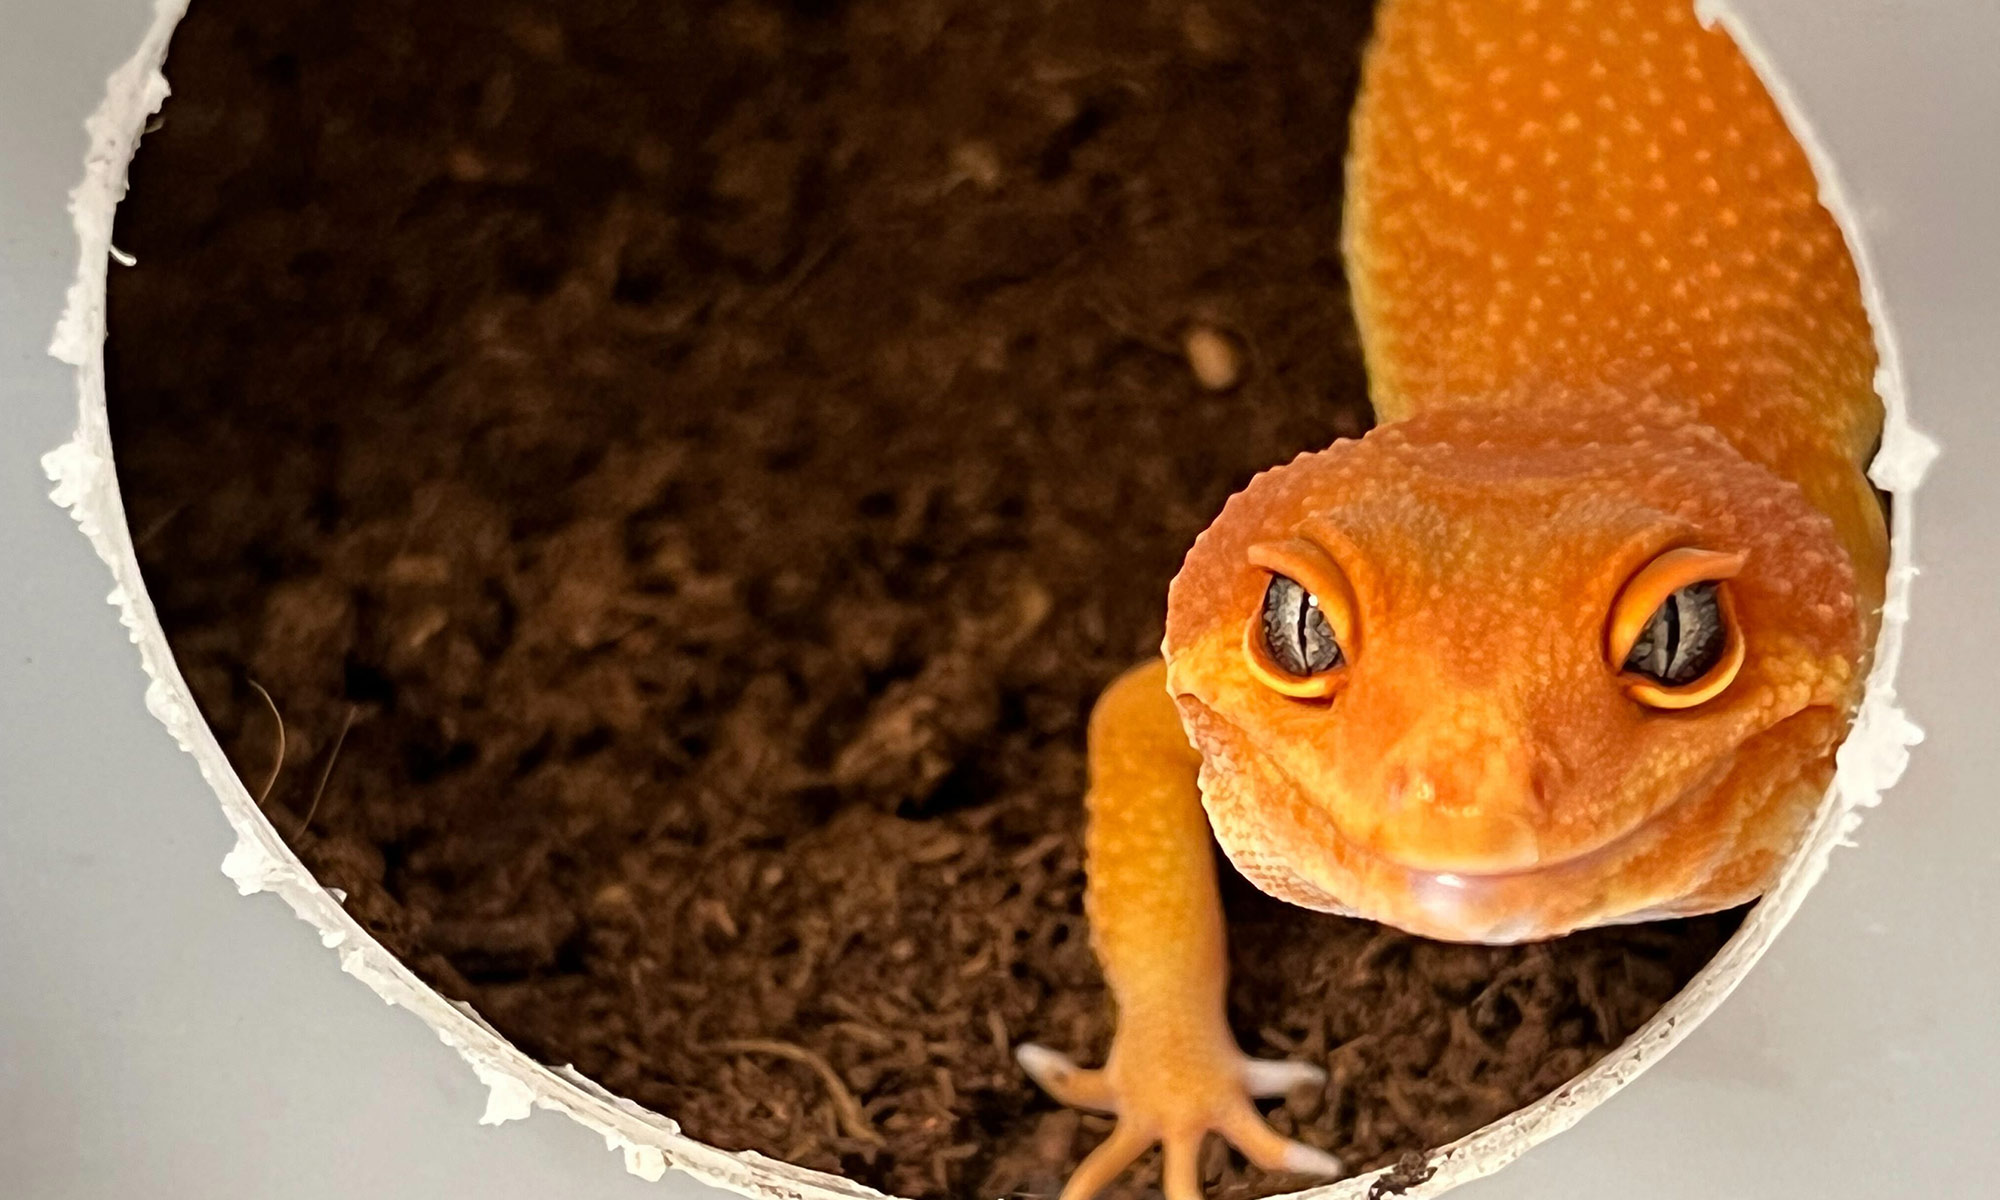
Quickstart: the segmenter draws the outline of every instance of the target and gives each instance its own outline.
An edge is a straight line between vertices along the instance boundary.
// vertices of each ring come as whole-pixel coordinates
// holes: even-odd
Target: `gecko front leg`
[[[1196,782],[1200,759],[1189,745],[1166,687],[1165,664],[1158,659],[1128,671],[1107,689],[1093,710],[1088,733],[1089,767],[1086,908],[1093,944],[1116,1004],[1117,1026],[1109,1059],[1101,1069],[1084,1069],[1051,1048],[1025,1043],[1016,1054],[1025,1071],[1064,1104],[1115,1114],[1115,1130],[1075,1171],[1061,1200],[1087,1200],[1156,1141],[1162,1146],[1167,1200],[1198,1200],[1200,1148],[1209,1132],[1219,1133],[1261,1169],[1334,1176],[1345,1172],[1338,1158],[1274,1132],[1252,1105],[1251,1097],[1281,1095],[1300,1083],[1321,1081],[1324,1072],[1306,1063],[1251,1060],[1237,1047],[1225,1020],[1227,960],[1211,838]]]

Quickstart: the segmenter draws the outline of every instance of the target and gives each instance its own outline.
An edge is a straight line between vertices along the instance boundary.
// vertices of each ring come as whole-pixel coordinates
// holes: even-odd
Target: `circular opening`
[[[1362,28],[1352,14],[1188,7],[1078,24],[912,4],[848,9],[730,5],[598,20],[528,8],[263,10],[212,0],[176,35],[177,100],[139,162],[117,240],[145,265],[113,280],[109,391],[134,545],[192,694],[245,778],[261,786],[277,739],[261,686],[284,717],[288,764],[263,809],[370,933],[541,1061],[566,1064],[680,1121],[688,1133],[914,1196],[1047,1188],[1094,1139],[1089,1125],[1034,1094],[1005,1053],[1025,1037],[1101,1053],[1108,1017],[1080,924],[1080,720],[1098,686],[1155,644],[1165,577],[1223,497],[1254,470],[1362,427],[1361,378],[1336,257],[1339,145]],[[1288,909],[1239,888],[1231,896],[1235,1022],[1248,1047],[1332,1062],[1328,1092],[1287,1100],[1275,1118],[1367,1165],[1447,1143],[1560,1086],[1643,1024],[1729,936],[1734,915],[1593,933],[1522,949],[1456,948]],[[1211,1183],[1242,1195],[1271,1183],[1222,1164]],[[1241,354],[1240,377],[1215,368],[1214,338]]]

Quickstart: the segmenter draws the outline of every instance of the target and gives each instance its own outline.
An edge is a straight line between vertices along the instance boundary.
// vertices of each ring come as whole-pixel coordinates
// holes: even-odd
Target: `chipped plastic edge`
[[[198,764],[238,838],[221,867],[243,895],[274,892],[338,954],[342,968],[390,1004],[410,1010],[463,1058],[489,1093],[480,1124],[500,1125],[543,1109],[562,1112],[603,1137],[633,1175],[659,1181],[669,1168],[744,1196],[788,1200],[864,1200],[884,1195],[842,1177],[795,1167],[755,1153],[725,1151],[686,1137],[672,1120],[613,1094],[571,1068],[548,1068],[525,1056],[467,1006],[444,999],[369,935],[286,847],[234,773],[180,674],[141,577],[113,465],[103,367],[107,263],[121,254],[110,242],[116,206],[126,191],[128,168],[145,124],[169,94],[161,65],[188,0],[154,0],[154,18],[136,53],[110,76],[106,97],[86,123],[89,140],[84,175],[68,205],[79,246],[78,267],[48,352],[74,369],[80,422],[73,438],[41,459],[56,503],[68,510],[114,576],[110,595],[147,674],[146,705]],[[1434,1174],[1406,1194],[1426,1198],[1497,1171],[1537,1144],[1570,1127],[1651,1065],[1717,1007],[1757,961],[1824,872],[1834,847],[1847,844],[1861,817],[1901,775],[1921,732],[1897,705],[1895,685],[1915,568],[1910,560],[1911,496],[1938,449],[1910,423],[1897,342],[1859,220],[1836,168],[1754,33],[1725,0],[1694,0],[1701,22],[1724,27],[1744,51],[1804,147],[1857,265],[1881,363],[1876,384],[1887,409],[1882,447],[1870,471],[1877,484],[1894,495],[1890,575],[1877,654],[1855,727],[1841,749],[1835,781],[1806,839],[1773,889],[1723,950],[1683,991],[1617,1051],[1548,1096],[1430,1155]],[[1295,1193],[1298,1200],[1364,1200],[1382,1171]]]

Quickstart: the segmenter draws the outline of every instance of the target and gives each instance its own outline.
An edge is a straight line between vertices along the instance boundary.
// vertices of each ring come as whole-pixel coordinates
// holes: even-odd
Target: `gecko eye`
[[[1267,578],[1261,600],[1244,625],[1243,648],[1251,674],[1269,689],[1294,700],[1327,701],[1344,686],[1361,637],[1355,593],[1345,573],[1324,546],[1315,541],[1300,538],[1250,546],[1248,561]]]
[[[1343,654],[1332,627],[1316,596],[1298,582],[1283,574],[1274,574],[1265,592],[1261,614],[1262,637],[1265,649],[1274,664],[1293,677],[1306,678],[1324,673],[1343,663]]]
[[[1614,604],[1607,628],[1607,658],[1623,677],[1627,693],[1649,707],[1671,710],[1691,708],[1720,695],[1732,682],[1746,659],[1745,639],[1736,624],[1726,581],[1743,570],[1745,555],[1679,547],[1660,554],[1627,583]]]
[[[1672,593],[1658,606],[1625,659],[1624,670],[1669,687],[1682,687],[1707,675],[1721,660],[1729,640],[1716,581],[1706,581],[1685,586]]]

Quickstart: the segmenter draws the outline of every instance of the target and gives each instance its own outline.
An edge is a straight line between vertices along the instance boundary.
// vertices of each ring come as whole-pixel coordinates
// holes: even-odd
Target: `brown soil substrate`
[[[1083,716],[1102,684],[1157,645],[1166,584],[1191,538],[1251,472],[1364,427],[1364,388],[1337,253],[1341,151],[1366,13],[1358,3],[989,4],[988,0],[588,3],[199,0],[173,48],[174,99],[141,155],[117,239],[141,264],[113,274],[111,384],[122,479],[154,596],[201,706],[249,780],[270,769],[274,729],[252,679],[283,709],[291,759],[266,806],[302,856],[380,939],[539,1058],[577,1067],[721,1146],[750,1148],[913,1197],[1049,1193],[1106,1125],[1059,1109],[1026,1083],[1008,1053],[1023,1038],[1101,1055],[1109,1012],[1079,912]],[[1328,1063],[1330,1084],[1275,1109],[1276,1124],[1366,1165],[1438,1145],[1549,1091],[1627,1036],[1708,958],[1735,924],[1730,915],[1499,949],[1447,946],[1279,906],[1232,882],[1233,1018],[1248,1048]],[[1232,332],[1248,378],[1223,395],[1198,388],[1176,347],[1193,322]],[[1209,1175],[1225,1197],[1271,1188],[1218,1151]]]

